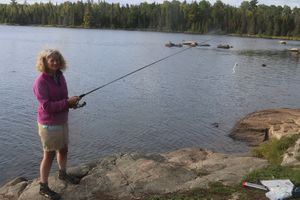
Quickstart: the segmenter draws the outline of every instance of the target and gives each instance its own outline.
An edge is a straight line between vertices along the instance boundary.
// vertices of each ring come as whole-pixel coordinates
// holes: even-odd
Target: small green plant
[[[248,182],[252,182],[255,183],[259,181],[260,180],[265,180],[284,179],[290,179],[295,185],[299,185],[300,183],[300,168],[286,167],[278,165],[268,165],[270,166],[257,170],[256,170],[247,175],[245,178]]]
[[[248,190],[242,187],[242,184],[238,184],[234,186],[226,186],[219,182],[216,182],[209,184],[209,188],[205,189],[194,189],[194,190],[183,193],[175,193],[163,195],[158,195],[149,197],[144,199],[145,200],[218,200],[231,199],[231,198],[234,194],[240,198],[237,199],[241,200],[245,200],[256,199],[264,200],[264,192],[259,190]]]
[[[299,134],[298,134],[287,137],[284,137],[281,139],[280,140],[276,139],[272,139],[269,141],[260,145],[259,146],[252,149],[252,152],[253,156],[266,159],[271,163],[277,165],[281,164],[283,156],[283,155],[288,148],[294,145],[295,145],[295,143],[300,136]]]

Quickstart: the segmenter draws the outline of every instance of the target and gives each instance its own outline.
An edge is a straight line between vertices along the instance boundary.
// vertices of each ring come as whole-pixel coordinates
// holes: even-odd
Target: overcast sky
[[[300,0],[258,0],[259,4],[274,5],[279,5],[284,6],[282,5],[287,5],[293,8],[294,7],[300,7]],[[106,2],[111,3],[116,3],[118,2],[122,4],[127,4],[125,3],[132,4],[138,4],[142,2],[146,2],[150,3],[154,2],[161,3],[165,0],[105,0]],[[244,0],[221,0],[223,3],[233,5],[231,6],[239,7],[242,1]],[[49,0],[26,0],[28,3],[41,2],[49,2]],[[60,3],[64,2],[64,0],[50,0],[53,3]],[[1,3],[8,3],[11,1],[9,0],[0,0]],[[23,0],[17,0],[18,3],[22,3],[25,1]],[[216,0],[209,0],[212,4],[216,2]],[[78,0],[71,0],[69,1],[75,2]],[[195,0],[187,0],[187,2],[190,2]],[[85,2],[88,0],[83,0],[81,1]],[[99,0],[94,0],[94,2],[97,2]],[[201,0],[197,0],[198,3]],[[182,1],[184,0],[179,0]]]

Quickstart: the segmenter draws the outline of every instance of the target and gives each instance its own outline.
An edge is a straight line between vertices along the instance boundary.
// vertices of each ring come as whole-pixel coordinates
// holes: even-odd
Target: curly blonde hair
[[[37,59],[36,67],[38,71],[42,72],[46,72],[47,74],[48,70],[47,63],[47,59],[51,57],[56,57],[58,59],[60,66],[60,70],[65,70],[66,68],[66,62],[64,58],[60,52],[58,50],[54,49],[46,49],[42,51],[41,51],[38,56]]]

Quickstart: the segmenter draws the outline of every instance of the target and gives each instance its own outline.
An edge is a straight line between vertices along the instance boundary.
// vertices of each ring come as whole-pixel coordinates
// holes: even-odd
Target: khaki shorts
[[[38,122],[38,131],[44,151],[56,151],[68,147],[69,139],[69,134],[68,123],[66,123],[62,125],[53,125],[55,126],[48,125],[50,126],[39,124]]]

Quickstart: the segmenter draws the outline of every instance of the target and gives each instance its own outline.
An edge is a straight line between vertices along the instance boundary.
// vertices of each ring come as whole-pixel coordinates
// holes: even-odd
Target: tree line
[[[11,4],[0,4],[0,23],[5,24],[34,25],[43,25],[73,27],[96,28],[146,30],[180,32],[209,33],[213,31],[219,33],[244,34],[278,36],[300,36],[300,8],[291,8],[288,6],[279,6],[258,4],[258,0],[245,1],[238,7],[234,7],[223,3],[222,1],[218,0],[212,5],[209,1],[203,0],[196,2],[188,3],[185,1],[181,2],[176,0],[170,1],[165,1],[161,4],[157,3],[141,3],[138,5],[122,5],[118,3],[108,3],[104,1],[93,2],[93,0],[72,2],[65,2],[60,4],[46,3],[41,3],[27,4],[26,1],[22,4],[17,3],[16,0],[11,0]]]

